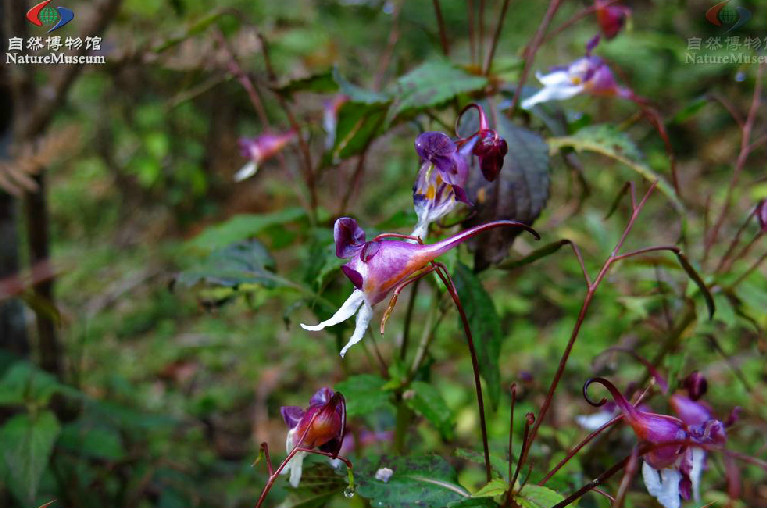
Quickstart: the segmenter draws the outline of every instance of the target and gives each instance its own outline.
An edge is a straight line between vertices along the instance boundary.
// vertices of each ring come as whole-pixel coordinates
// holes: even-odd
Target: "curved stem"
[[[457,293],[457,291],[444,265],[437,262],[431,262],[437,267],[436,272],[445,285],[456,306],[459,313],[471,356],[478,407],[485,462],[486,476],[488,482],[492,481],[492,471],[490,461],[490,457],[484,406],[478,360],[472,334],[466,314]]]

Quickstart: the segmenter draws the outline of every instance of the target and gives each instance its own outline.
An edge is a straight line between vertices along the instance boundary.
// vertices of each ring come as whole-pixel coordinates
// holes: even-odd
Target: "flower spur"
[[[471,228],[434,244],[422,244],[419,237],[388,233],[382,234],[369,241],[365,241],[365,234],[354,219],[345,217],[335,220],[334,235],[337,257],[350,259],[341,269],[356,288],[331,318],[316,325],[300,324],[305,330],[316,331],[344,322],[357,313],[355,332],[339,354],[343,357],[349,348],[361,340],[373,316],[373,307],[393,292],[392,298],[381,322],[381,333],[402,289],[419,278],[433,271],[447,277],[446,269],[435,259],[470,238],[487,230],[499,227],[519,227],[539,238],[538,234],[531,227],[516,221],[495,221]],[[391,238],[410,240],[419,242],[398,241]]]

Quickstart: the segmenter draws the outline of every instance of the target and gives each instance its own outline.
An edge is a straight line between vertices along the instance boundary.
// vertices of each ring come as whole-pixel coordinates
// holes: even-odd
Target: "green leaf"
[[[523,487],[520,493],[514,496],[515,501],[524,508],[551,508],[560,502],[564,500],[564,496],[544,486],[532,485],[527,484]]]
[[[40,406],[46,405],[54,393],[61,393],[72,396],[79,396],[80,392],[58,382],[54,376],[25,361],[18,361],[11,366],[0,381],[0,405],[10,405],[33,404]]]
[[[352,376],[340,383],[336,384],[335,389],[343,394],[346,400],[348,417],[368,414],[383,409],[388,409],[393,411],[394,408],[391,402],[391,393],[384,390],[383,388],[386,382],[382,377],[370,374],[361,374],[363,375]]]
[[[276,212],[265,214],[246,214],[236,215],[224,222],[207,228],[200,234],[186,243],[185,247],[205,252],[210,252],[217,249],[226,247],[234,243],[251,238],[270,227],[297,221],[306,217],[306,212],[301,208],[287,208]]]
[[[332,72],[333,78],[337,84],[341,93],[349,98],[350,101],[359,103],[384,105],[389,103],[391,99],[389,95],[380,92],[370,91],[357,86],[348,81],[340,72],[336,67]]]
[[[381,133],[389,103],[374,103],[370,104],[361,102],[350,101],[343,104],[339,110],[334,145],[330,154],[333,161],[350,157],[363,151],[373,139]]]
[[[508,463],[506,459],[496,454],[491,451],[490,456],[491,467],[496,474],[508,480]],[[454,453],[456,457],[479,464],[484,465],[484,456],[483,452],[476,450],[472,450],[464,448],[457,448]]]
[[[422,415],[434,425],[444,439],[451,440],[454,436],[454,425],[453,416],[440,392],[433,385],[426,383],[417,381],[412,383],[411,387],[413,392],[406,392],[405,402],[408,406],[417,413]]]
[[[119,432],[113,428],[95,424],[77,421],[64,425],[59,440],[59,447],[73,452],[82,457],[113,461],[120,460],[126,455]]]
[[[473,497],[495,497],[504,494],[509,488],[509,484],[503,479],[497,478],[492,480],[477,491],[473,495]]]
[[[378,459],[366,459],[355,465],[355,476],[357,483],[357,494],[371,501],[372,506],[383,508],[409,508],[415,506],[422,508],[442,508],[469,497],[469,493],[458,484],[456,471],[442,458],[435,455],[424,455],[407,457],[382,457]],[[387,481],[375,479],[376,473],[380,468],[388,468],[394,472]]]
[[[466,266],[459,262],[453,275],[453,279],[460,299],[465,311],[473,337],[480,373],[484,379],[492,407],[497,409],[501,391],[499,360],[502,337],[499,319],[493,302],[477,277]]]
[[[34,503],[41,477],[49,461],[55,442],[60,430],[60,425],[53,413],[47,410],[34,414],[19,414],[7,421],[0,430],[0,456],[4,463],[7,479],[6,483],[14,495],[22,504],[29,505]]]
[[[498,132],[508,143],[508,152],[504,160],[504,165],[498,178],[493,182],[487,182],[478,169],[471,171],[467,188],[469,199],[476,205],[471,220],[464,223],[467,227],[497,220],[516,220],[532,225],[545,208],[549,195],[550,169],[549,149],[545,141],[538,134],[517,126],[503,115],[498,114]],[[514,240],[522,231],[517,228],[498,228],[482,235],[481,240],[470,242],[475,254],[475,270],[482,270],[505,259]]]
[[[595,152],[611,158],[628,166],[650,182],[657,181],[657,187],[670,201],[676,210],[682,215],[684,214],[684,207],[669,183],[656,173],[642,160],[641,155],[635,144],[625,132],[618,131],[613,125],[602,124],[582,128],[571,136],[552,137],[548,139],[550,150],[553,155],[563,148],[570,147],[579,152],[586,151]]]
[[[411,113],[441,104],[459,94],[479,90],[485,87],[488,82],[486,77],[473,75],[457,67],[447,60],[440,58],[427,61],[422,64],[397,80],[390,92],[395,99],[387,116],[387,125],[391,124],[397,117],[406,113]]]
[[[329,68],[328,70],[302,78],[292,80],[276,88],[275,92],[288,96],[298,92],[330,93],[337,91],[339,87],[332,72]]]
[[[318,508],[326,505],[329,500],[344,490],[347,484],[344,478],[337,475],[333,468],[325,463],[316,463],[304,468],[302,472],[301,481],[297,488],[288,487],[289,493],[285,500],[279,504],[277,508]]]
[[[499,505],[490,498],[475,497],[471,497],[459,501],[453,502],[447,505],[447,508],[497,508]]]
[[[187,287],[191,287],[203,283],[231,288],[244,284],[254,284],[271,288],[279,284],[282,280],[274,274],[275,263],[273,258],[262,244],[256,240],[238,242],[228,247],[213,252],[196,267],[182,272],[175,278],[175,283]]]

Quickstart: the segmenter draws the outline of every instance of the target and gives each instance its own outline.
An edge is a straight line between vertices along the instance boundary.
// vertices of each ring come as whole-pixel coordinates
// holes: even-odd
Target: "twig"
[[[483,72],[484,75],[489,75],[500,35],[502,31],[508,7],[510,0],[504,0],[502,5],[495,32],[492,41]]]
[[[440,41],[443,53],[447,57],[449,54],[449,48],[445,25],[440,6],[439,0],[432,0],[438,25]]]

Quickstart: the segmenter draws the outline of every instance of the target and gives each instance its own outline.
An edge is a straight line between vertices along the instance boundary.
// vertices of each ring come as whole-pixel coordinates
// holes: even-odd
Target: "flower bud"
[[[706,377],[696,370],[686,377],[683,383],[684,387],[688,390],[689,398],[694,401],[696,401],[703,397],[707,391],[707,382]]]
[[[627,18],[631,15],[631,10],[627,7],[620,5],[608,5],[606,1],[597,0],[596,5],[596,11],[597,21],[603,34],[607,40],[613,39],[623,28]]]
[[[491,129],[487,129],[479,132],[477,143],[475,143],[472,151],[474,155],[478,156],[480,163],[480,168],[486,180],[491,182],[495,180],[503,166],[504,158],[508,151],[508,147],[506,141],[497,134],[497,132]]]

